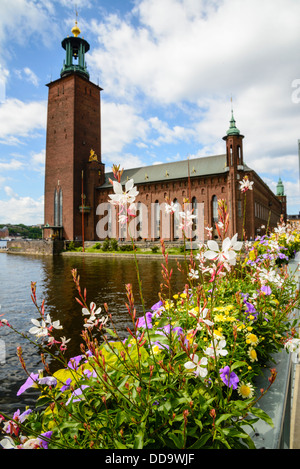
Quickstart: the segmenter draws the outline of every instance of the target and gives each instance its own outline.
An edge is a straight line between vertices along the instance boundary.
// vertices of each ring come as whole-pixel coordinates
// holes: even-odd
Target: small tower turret
[[[78,26],[77,21],[75,21],[75,25],[72,29],[73,36],[65,38],[62,42],[62,46],[66,51],[66,58],[62,69],[60,74],[61,78],[75,72],[85,78],[89,80],[89,73],[88,73],[85,61],[85,54],[89,51],[90,47],[89,43],[85,40],[79,36],[80,32],[81,32]]]
[[[242,141],[244,136],[240,134],[240,130],[236,126],[236,122],[233,115],[233,111],[231,111],[232,115],[230,122],[230,126],[226,134],[223,138],[226,142],[227,165],[230,169],[231,167],[236,166],[235,167],[243,165],[243,148]]]

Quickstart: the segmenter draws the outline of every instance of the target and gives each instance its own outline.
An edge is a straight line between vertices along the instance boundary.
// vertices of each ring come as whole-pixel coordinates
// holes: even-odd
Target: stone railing
[[[272,427],[260,419],[254,426],[254,430],[249,434],[253,441],[257,449],[289,449],[291,437],[291,420],[296,366],[298,362],[298,353],[288,353],[284,350],[273,355],[274,363],[269,364],[263,373],[256,381],[256,386],[259,393],[261,388],[266,388],[269,384],[268,379],[270,375],[270,368],[276,368],[277,374],[275,381],[270,388],[264,397],[258,402],[257,407],[265,411],[273,421],[274,427]],[[298,257],[294,260],[290,261],[289,266],[290,272],[293,273],[297,271],[299,264],[300,258]],[[293,317],[299,318],[299,308],[293,311]],[[299,289],[300,284],[299,271],[296,275]]]

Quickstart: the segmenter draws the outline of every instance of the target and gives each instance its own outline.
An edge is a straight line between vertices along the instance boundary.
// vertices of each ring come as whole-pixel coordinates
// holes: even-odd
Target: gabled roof
[[[187,178],[188,176],[193,177],[226,173],[228,169],[226,166],[226,154],[218,155],[206,157],[196,158],[168,163],[146,166],[124,170],[121,181],[124,182],[128,179],[134,178],[134,184],[144,184],[156,182],[167,182],[171,180],[175,180]],[[109,182],[109,178],[114,180],[113,173],[110,172],[105,174],[105,183],[99,188],[105,188],[112,185]],[[251,170],[245,164],[244,166],[244,170]]]

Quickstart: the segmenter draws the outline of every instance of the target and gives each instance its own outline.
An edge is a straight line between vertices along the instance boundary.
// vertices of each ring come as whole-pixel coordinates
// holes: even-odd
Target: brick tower
[[[90,81],[85,62],[85,56],[90,47],[87,41],[79,37],[80,31],[76,21],[72,31],[73,36],[69,36],[62,41],[62,46],[66,52],[66,57],[60,74],[60,78],[48,84],[48,103],[46,149],[45,188],[45,203],[44,210],[45,214],[44,237],[48,237],[70,240],[95,240],[95,219],[96,209],[94,205],[95,197],[95,188],[104,182],[104,166],[101,162],[101,127],[100,96],[101,88]]]
[[[238,184],[240,175],[239,170],[243,168],[244,163],[243,158],[243,141],[244,137],[236,126],[236,122],[233,115],[233,110],[231,115],[230,126],[223,139],[226,143],[226,165],[228,169],[228,182],[229,186],[228,195],[228,206],[230,214],[230,236],[233,236],[236,232],[241,233],[242,229],[241,221],[238,216],[238,213],[241,209],[241,197]]]

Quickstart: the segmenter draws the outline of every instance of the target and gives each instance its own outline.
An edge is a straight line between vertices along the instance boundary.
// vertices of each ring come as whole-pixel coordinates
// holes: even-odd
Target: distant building
[[[109,178],[113,179],[113,173],[105,173],[105,166],[101,159],[101,115],[100,94],[102,89],[90,81],[85,62],[85,55],[90,47],[86,40],[79,37],[80,31],[76,23],[72,31],[73,35],[62,40],[62,46],[66,51],[66,58],[59,78],[49,84],[46,151],[45,190],[45,224],[43,228],[44,237],[55,237],[68,240],[98,240],[106,237],[99,228],[101,224],[107,228],[114,228],[111,232],[118,238],[127,238],[116,221],[116,215],[107,202],[112,190]],[[247,238],[252,239],[261,232],[261,226],[273,228],[279,221],[282,214],[286,219],[286,198],[281,180],[278,182],[276,196],[254,170],[246,165],[243,150],[243,136],[238,129],[232,112],[229,129],[223,138],[225,142],[224,154],[176,162],[124,170],[121,182],[125,184],[127,180],[133,178],[139,192],[136,201],[139,205],[139,225],[136,230],[137,238],[156,240],[163,236],[167,240],[181,239],[182,234],[178,228],[178,217],[176,213],[169,218],[167,236],[162,231],[163,214],[161,208],[167,198],[183,207],[184,200],[188,199],[191,207],[198,217],[195,221],[194,232],[197,233],[197,224],[201,226],[200,239],[206,226],[213,226],[218,218],[218,199],[226,200],[230,215],[229,230],[228,234],[232,236],[237,232],[241,238],[244,225]],[[244,213],[245,196],[240,190],[240,183],[246,175],[253,184],[253,190],[249,190],[246,195],[245,218]],[[213,237],[218,237],[215,229]],[[122,161],[116,163],[122,166]]]
[[[7,227],[6,226],[1,229],[0,230],[0,239],[7,238],[9,235],[9,231]]]
[[[287,218],[287,222],[294,228],[298,230],[300,230],[300,211],[299,214],[295,215],[288,215]]]

